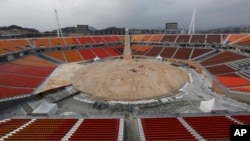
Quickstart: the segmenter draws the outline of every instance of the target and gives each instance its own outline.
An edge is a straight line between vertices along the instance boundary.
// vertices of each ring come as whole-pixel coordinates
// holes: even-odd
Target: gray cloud
[[[91,25],[97,28],[103,28],[113,26],[135,28],[164,28],[165,22],[178,22],[180,28],[188,28],[191,19],[193,6],[195,5],[197,9],[196,26],[199,29],[238,25],[250,24],[249,12],[250,2],[249,0],[192,0],[116,0],[21,0],[1,0],[0,10],[0,14],[2,18],[0,21],[0,26],[4,26],[14,24],[26,27],[31,27],[36,28],[42,31],[55,29],[57,27],[54,10],[57,9],[59,16],[61,27],[74,26],[78,24],[86,24]]]

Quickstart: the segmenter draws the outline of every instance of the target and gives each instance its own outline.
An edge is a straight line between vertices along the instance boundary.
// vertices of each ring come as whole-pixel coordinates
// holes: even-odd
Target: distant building
[[[88,36],[89,32],[89,28],[88,25],[77,25],[77,33],[80,34],[86,35],[87,34]]]
[[[165,29],[165,33],[168,34],[177,34],[178,32],[178,23],[176,22],[172,22],[174,23],[166,23]]]

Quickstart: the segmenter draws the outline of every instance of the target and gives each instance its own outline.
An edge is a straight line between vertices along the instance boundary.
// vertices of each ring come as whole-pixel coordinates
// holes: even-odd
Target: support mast
[[[55,8],[55,13],[58,27],[57,32],[57,36],[60,37],[60,36],[63,37],[63,35],[59,22],[58,13],[57,15],[57,10]]]
[[[196,13],[196,7],[194,7],[191,21],[189,29],[188,34],[195,34],[195,27]]]

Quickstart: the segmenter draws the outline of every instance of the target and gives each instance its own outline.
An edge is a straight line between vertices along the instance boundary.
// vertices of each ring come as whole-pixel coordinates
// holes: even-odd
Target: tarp
[[[227,111],[226,107],[222,106],[214,97],[213,99],[206,101],[201,101],[200,106],[200,110],[201,108],[202,112],[216,112]]]
[[[156,60],[158,60],[162,61],[163,60],[163,56],[162,58],[159,54],[156,58]]]
[[[58,108],[57,104],[50,103],[43,101],[32,113],[32,115],[51,115],[55,114],[58,110]]]
[[[100,58],[96,56],[93,60],[95,61],[95,62],[100,60]]]

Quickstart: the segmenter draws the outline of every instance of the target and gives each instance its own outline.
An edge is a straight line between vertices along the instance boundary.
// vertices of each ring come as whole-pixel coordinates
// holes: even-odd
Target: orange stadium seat
[[[163,49],[163,47],[152,47],[150,51],[149,51],[144,55],[149,56],[155,57],[160,54],[160,53]]]
[[[73,43],[76,45],[80,45],[81,44],[78,38],[74,37],[75,38],[72,38]]]
[[[29,125],[22,129],[20,131],[13,134],[7,138],[5,139],[8,140],[18,140],[22,139],[27,140],[61,140],[65,135],[73,126],[77,121],[79,119],[37,119]]]
[[[29,66],[34,67],[32,66],[37,67],[35,66],[39,67],[42,67],[46,69],[53,69],[57,66],[56,65],[48,61],[33,55],[27,55],[29,56],[25,56],[21,58],[11,61],[10,63],[14,64]],[[18,64],[19,61],[17,60],[20,60],[24,62],[25,63]],[[31,61],[34,62],[34,63],[31,63]],[[35,63],[38,63],[34,65],[33,64]],[[26,60],[27,62],[25,62]],[[26,65],[24,64],[26,63]]]
[[[227,34],[223,34],[222,37],[222,41],[224,41],[230,36]]]
[[[63,38],[50,38],[50,40],[52,47],[63,46],[65,46],[65,43]]]
[[[195,138],[182,124],[176,117],[167,117],[165,118],[142,118],[141,121],[144,135],[146,140],[181,140],[183,139],[188,141],[189,140],[195,140]]]
[[[222,52],[213,56],[208,58],[208,59],[202,61],[200,64],[204,66],[214,65],[228,62],[233,61],[234,61],[246,58],[247,57],[236,53],[235,53],[227,51],[223,51],[225,52]]]
[[[55,68],[56,65],[52,63],[47,61],[35,56],[31,55],[27,56],[26,56],[22,58],[12,61],[11,63],[16,64],[28,66],[42,67],[47,68]]]
[[[113,38],[112,37],[112,36],[102,36],[102,37],[105,41],[106,42],[114,42],[117,41]]]
[[[236,70],[232,68],[225,64],[220,64],[222,65],[211,66],[213,67],[206,67],[206,68],[211,74],[215,75],[229,73],[236,72]]]
[[[193,49],[194,48],[178,48],[178,49],[173,58],[175,59],[179,59],[188,60]]]
[[[6,54],[13,53],[13,52],[6,50],[5,49],[0,47],[0,55],[5,55]]]
[[[9,72],[17,74],[21,74],[35,76],[46,77],[55,69],[53,68],[46,68],[30,66],[21,65],[9,63],[5,63],[7,64],[0,64],[0,71],[3,72]]]
[[[234,73],[230,73],[230,74],[217,75],[215,76],[217,80],[219,80],[224,86],[229,87],[237,87],[244,86],[248,86],[250,85],[250,81],[249,81],[246,79]]]
[[[82,58],[77,50],[68,50],[63,52],[67,60],[67,62],[73,62],[82,61],[83,59]]]
[[[87,48],[88,49],[80,49],[79,52],[84,59],[85,60],[91,60],[95,58],[96,56],[93,52],[92,50]]]
[[[79,37],[77,38],[80,43],[83,44],[93,44],[96,42],[91,38],[93,37],[89,37],[88,36],[84,37]]]
[[[177,37],[177,35],[164,35],[161,40],[160,42],[175,42],[175,41]]]
[[[152,37],[152,35],[144,35],[142,39],[141,40],[142,42],[146,42],[150,41],[150,40]]]
[[[0,85],[0,99],[5,98],[15,97],[19,96],[28,95],[31,93],[32,93],[33,89],[20,87],[12,86],[8,86]]]
[[[16,45],[15,45],[12,43],[8,41],[4,40],[0,40],[0,50],[3,52],[14,52],[19,51],[25,49],[21,47],[19,47]]]
[[[16,74],[7,72],[1,72],[0,70],[0,85],[11,86],[18,87],[22,87],[35,88],[45,79],[41,77],[40,77],[25,75]]]
[[[95,54],[100,58],[110,57],[111,55],[106,51],[104,50],[106,49],[100,48],[92,48],[92,50],[94,53]]]
[[[133,45],[131,48],[135,55],[143,55],[152,47],[148,46],[143,45],[145,46],[143,46]]]
[[[206,35],[192,35],[192,37],[190,43],[196,43],[205,44],[205,39]]]
[[[120,36],[112,36],[112,37],[115,41],[116,42],[121,42],[122,41],[122,37]]]
[[[23,125],[29,121],[31,120],[29,119],[10,119],[10,120],[3,122],[0,124],[0,138],[10,132],[14,130]]]
[[[247,36],[246,34],[231,34],[228,40],[229,43],[234,42]]]
[[[152,39],[151,37],[150,42],[159,42],[161,39],[163,35],[159,34],[160,35],[152,35]]]
[[[45,47],[51,47],[51,45],[49,43],[49,39],[47,38],[38,38],[34,39],[31,39],[29,40],[31,44],[32,43],[36,48]]]
[[[29,47],[30,46],[26,40],[24,39],[16,39],[12,40],[8,40],[11,42],[14,44],[15,44],[22,47]]]
[[[250,37],[248,34],[248,36],[240,40],[236,43],[236,45],[245,46],[249,47],[250,45]]]
[[[232,88],[229,90],[235,91],[247,93],[250,93],[250,86],[244,86],[242,87]]]
[[[102,49],[106,50],[111,56],[119,56],[120,54],[114,49],[116,48],[110,47],[106,47]]]
[[[37,57],[30,55],[32,56],[28,56],[9,62],[11,63],[0,64],[0,98],[6,98],[10,97],[23,96],[23,95],[27,96],[37,87],[41,84],[44,79],[50,75],[55,68],[55,65],[47,61]]]
[[[175,47],[165,47],[161,52],[160,56],[167,58],[172,58],[172,57],[176,51],[178,49]]]
[[[206,49],[200,48],[194,48],[191,58],[192,59],[193,59],[200,56],[205,54],[213,50],[214,49],[207,48],[209,49],[204,48]]]
[[[179,35],[177,38],[176,42],[179,43],[189,43],[189,40],[191,36],[189,35]]]
[[[98,44],[101,43],[105,43],[106,41],[101,37],[103,36],[92,36],[93,41]]]
[[[221,42],[221,35],[207,35],[207,39],[206,43],[211,43],[209,44],[215,43],[220,44]]]
[[[140,42],[142,40],[143,36],[144,35],[134,35],[131,37],[131,41],[134,42]]]
[[[199,134],[206,140],[229,140],[229,128],[230,126],[228,125],[232,125],[237,124],[237,123],[224,116],[201,116],[199,117],[183,117],[184,120]]]
[[[62,51],[57,51],[55,52],[49,52],[43,53],[46,55],[51,57],[60,61],[66,62],[66,59]]]
[[[124,46],[113,46],[114,49],[121,55],[122,55],[124,50]]]
[[[68,38],[64,38],[67,46],[71,46],[72,44],[76,44],[73,39],[74,38],[69,37]]]
[[[234,116],[230,116],[233,118],[245,124],[246,124],[250,125],[250,115],[232,115]]]
[[[119,119],[84,119],[84,120],[77,129],[74,133],[70,138],[69,141],[80,140],[104,140],[115,141],[118,139],[119,125]]]

